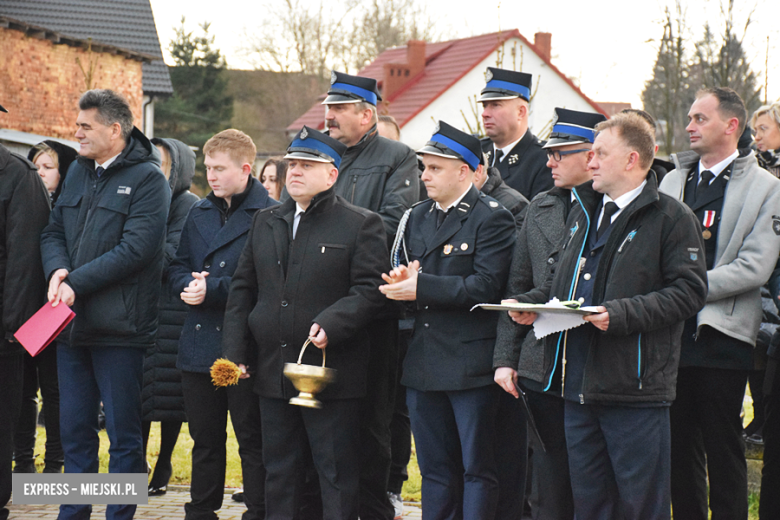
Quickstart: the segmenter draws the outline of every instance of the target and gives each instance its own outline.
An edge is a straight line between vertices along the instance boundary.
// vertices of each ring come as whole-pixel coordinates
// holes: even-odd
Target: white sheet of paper
[[[576,314],[561,314],[539,313],[533,325],[534,333],[537,339],[541,339],[547,335],[578,327],[586,323],[583,316]]]
[[[539,312],[533,325],[534,333],[537,339],[541,339],[548,335],[577,327],[587,323],[582,315],[571,313],[560,314]],[[544,307],[557,308],[565,308],[557,298],[554,298],[545,304]],[[596,313],[596,307],[582,307],[581,310],[586,310]]]

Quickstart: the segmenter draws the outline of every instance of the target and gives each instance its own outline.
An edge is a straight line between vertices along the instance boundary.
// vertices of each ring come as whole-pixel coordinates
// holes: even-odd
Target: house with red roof
[[[377,79],[383,100],[379,107],[379,113],[393,116],[401,128],[401,140],[415,149],[421,147],[431,135],[437,120],[442,120],[469,133],[483,134],[481,123],[481,106],[476,103],[477,96],[485,84],[484,72],[488,66],[517,70],[533,74],[531,109],[529,123],[532,132],[541,138],[546,138],[550,132],[555,106],[578,110],[605,113],[602,107],[587,96],[551,62],[551,33],[536,33],[533,45],[516,29],[466,38],[434,43],[411,41],[405,46],[386,50],[373,62],[360,71],[358,75]],[[320,129],[324,127],[325,108],[320,103],[324,94],[321,99],[287,128],[288,134],[294,134],[304,125]]]

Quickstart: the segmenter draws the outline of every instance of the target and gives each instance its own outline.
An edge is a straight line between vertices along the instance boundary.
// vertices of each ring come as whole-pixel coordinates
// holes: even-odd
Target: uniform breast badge
[[[453,249],[453,245],[451,244],[446,244],[443,249],[443,251],[445,255],[449,255],[452,251]]]
[[[706,211],[702,222],[705,229],[703,230],[702,235],[703,239],[708,240],[712,237],[712,233],[709,228],[714,224],[715,217],[716,211]]]

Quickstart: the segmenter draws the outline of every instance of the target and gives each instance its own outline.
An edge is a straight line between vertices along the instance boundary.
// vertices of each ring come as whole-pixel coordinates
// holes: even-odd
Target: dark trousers
[[[149,488],[159,489],[167,486],[172,475],[173,470],[171,461],[173,452],[179,436],[183,422],[181,421],[160,421],[160,444],[158,457],[154,469],[151,480],[149,482]],[[144,453],[147,454],[148,441],[151,428],[151,422],[145,420],[142,424],[143,431]]]
[[[744,451],[741,414],[748,371],[693,367],[679,368],[677,384],[677,397],[671,408],[672,456],[672,501],[675,518],[708,520],[707,484],[709,479],[709,507],[712,512],[712,520],[737,520],[746,519],[748,515],[747,467]]]
[[[13,354],[0,355],[0,520],[7,520],[9,512],[6,506],[10,498],[12,490],[12,458],[14,446],[13,441],[14,432],[21,405],[21,400],[23,380],[23,352]]]
[[[191,501],[185,504],[186,520],[215,520],[218,516],[214,513],[222,507],[226,465],[227,420],[229,411],[239,448],[242,470],[245,503],[248,510],[242,515],[242,520],[262,520],[265,516],[265,494],[264,490],[265,472],[262,455],[262,444],[259,399],[252,389],[253,378],[239,380],[239,385],[219,389],[213,385],[209,374],[182,371],[182,387],[190,434],[194,442],[192,453]]]
[[[61,344],[57,347],[60,400],[61,438],[65,455],[65,473],[97,473],[99,468],[98,410],[102,401],[106,417],[106,428],[110,443],[109,452],[109,473],[146,473],[141,424],[141,396],[144,350],[139,348],[121,347],[75,347]],[[92,509],[91,505],[64,505],[60,507],[59,520],[77,520],[88,519]],[[137,505],[107,505],[106,519],[132,519]]]
[[[519,400],[501,389],[499,393],[499,400],[495,423],[495,446],[496,466],[499,488],[499,498],[495,516],[496,520],[521,520],[524,502],[528,454],[527,429],[525,412]]]
[[[387,489],[390,492],[401,495],[403,484],[408,478],[407,468],[411,457],[411,427],[406,399],[406,389],[401,383],[403,360],[408,350],[409,341],[412,333],[411,329],[399,330],[398,370],[397,371],[395,403],[390,427],[391,439],[391,463]]]
[[[322,520],[354,520],[358,519],[359,497],[359,419],[361,404],[359,399],[332,400],[324,403],[322,409],[312,409],[290,405],[287,400],[260,397],[265,467],[267,472],[265,488],[267,503],[266,520],[292,520],[296,518],[300,505],[300,499],[309,453],[317,470],[322,501]]]
[[[574,509],[569,468],[568,454],[565,435],[564,414],[564,399],[552,395],[534,391],[526,391],[527,399],[546,450],[543,450],[535,434],[528,432],[529,442],[532,451],[531,458],[533,466],[531,494],[529,498],[533,520],[572,520],[574,516]]]
[[[767,363],[766,375],[767,379],[765,389],[766,413],[763,432],[764,440],[763,464],[759,510],[759,520],[772,520],[780,518],[780,374],[778,374],[778,360],[770,358]]]
[[[398,358],[398,319],[382,319],[373,321],[368,328],[370,347],[370,354],[368,368],[368,383],[360,417],[360,516],[362,520],[393,520],[394,510],[387,497],[388,483],[391,461],[391,439],[390,426],[395,406],[395,397],[397,382]]]
[[[472,389],[455,391],[423,391],[407,388],[407,400],[422,480],[422,496],[424,520],[479,520],[495,518],[498,501],[499,489],[495,458],[495,427],[500,389],[496,384]]]
[[[44,461],[47,469],[61,469],[64,459],[64,455],[60,437],[60,419],[59,386],[57,372],[57,343],[51,345],[35,357],[25,353],[24,358],[24,379],[21,410],[14,440],[15,447],[14,458],[17,465],[34,465],[34,454],[38,414],[38,401],[37,397],[39,387],[46,412],[44,416],[46,435],[46,440]]]
[[[592,520],[657,520],[670,519],[670,439],[668,407],[639,407],[600,405],[584,405],[571,401],[565,401],[565,428],[575,512],[577,518]]]

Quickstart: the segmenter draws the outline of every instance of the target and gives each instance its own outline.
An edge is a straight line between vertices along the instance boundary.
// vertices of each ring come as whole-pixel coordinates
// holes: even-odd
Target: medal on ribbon
[[[712,233],[709,229],[714,223],[716,211],[706,210],[702,223],[705,228],[702,233],[702,237],[706,240],[710,239],[712,237]]]

